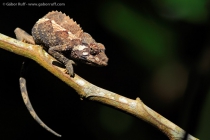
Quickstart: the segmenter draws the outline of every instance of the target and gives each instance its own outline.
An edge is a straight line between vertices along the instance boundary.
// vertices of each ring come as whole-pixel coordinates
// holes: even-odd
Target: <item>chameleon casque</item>
[[[66,66],[67,73],[72,77],[74,77],[73,65],[75,60],[81,61],[87,64],[95,66],[107,66],[108,59],[105,53],[105,48],[103,44],[97,42],[87,33],[82,30],[80,26],[69,17],[62,13],[57,11],[52,11],[47,14],[36,22],[32,29],[32,36],[31,36],[21,29],[16,27],[15,32],[17,39],[23,41],[27,43],[36,44],[43,46],[43,48],[47,50],[49,54],[62,63]],[[20,80],[20,84],[22,96],[25,104],[33,117],[39,124],[52,133],[58,136],[62,136],[55,132],[42,122],[41,120],[35,112],[32,106],[28,97],[26,86],[24,82]]]

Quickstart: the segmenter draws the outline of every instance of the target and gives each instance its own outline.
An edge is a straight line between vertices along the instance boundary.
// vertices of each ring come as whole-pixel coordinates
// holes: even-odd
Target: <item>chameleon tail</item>
[[[55,135],[59,137],[61,137],[61,135],[57,133],[47,126],[38,116],[34,110],[29,99],[26,86],[26,80],[22,77],[20,77],[19,81],[20,85],[20,89],[21,91],[22,97],[27,108],[34,119],[44,128]]]
[[[34,119],[44,128],[55,135],[59,137],[60,137],[62,136],[51,129],[46,125],[45,124],[38,116],[34,110],[29,99],[26,86],[26,81],[24,77],[25,71],[26,69],[25,62],[23,62],[21,70],[20,78],[19,80],[20,88],[22,96],[22,97],[27,108]],[[35,44],[33,39],[32,36],[31,36],[27,33],[21,29],[20,28],[16,28],[15,30],[16,38],[21,41],[32,44]]]

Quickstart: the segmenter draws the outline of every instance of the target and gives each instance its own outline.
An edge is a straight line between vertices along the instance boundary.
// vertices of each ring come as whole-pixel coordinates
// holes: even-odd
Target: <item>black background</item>
[[[101,126],[100,117],[101,110],[108,110],[111,112],[116,112],[109,108],[95,102],[85,101],[81,101],[79,97],[75,91],[50,73],[35,62],[31,61],[29,67],[27,74],[27,85],[30,99],[35,110],[41,119],[51,128],[63,136],[58,138],[45,130],[35,122],[24,105],[19,88],[19,77],[21,65],[25,58],[4,50],[0,49],[0,126],[0,139],[37,139],[41,138],[56,139],[82,139],[86,138],[95,139],[107,139],[111,140],[118,139],[168,139],[160,131],[148,124],[142,121],[123,113],[118,112],[120,116],[127,116],[131,122],[129,129],[121,133],[113,133]],[[171,104],[167,103],[162,103],[152,95],[147,84],[150,74],[147,69],[135,62],[132,58],[127,55],[126,50],[122,48],[124,42],[118,37],[111,32],[105,29],[101,24],[99,20],[100,14],[99,15],[100,5],[106,4],[106,1],[58,1],[65,3],[65,6],[44,6],[40,7],[34,6],[3,6],[3,2],[0,3],[0,13],[1,17],[0,24],[0,33],[15,38],[14,29],[19,27],[30,33],[33,26],[36,21],[50,11],[55,10],[62,11],[77,21],[85,31],[91,34],[96,41],[104,44],[106,48],[106,53],[109,58],[109,63],[107,67],[93,67],[80,64],[74,67],[76,73],[88,81],[98,86],[117,93],[132,99],[139,97],[150,107],[178,125],[182,126],[183,111],[181,107],[184,102],[184,97]],[[137,2],[126,1],[126,4],[132,8],[141,11],[138,7],[138,5],[142,7],[151,8],[151,12],[155,17],[155,12],[150,3],[145,1]],[[193,27],[197,30],[201,30],[202,36],[198,37],[198,41],[206,40],[207,36],[205,33],[207,26],[203,25],[190,25],[183,23],[179,23],[184,25]],[[196,60],[201,48],[191,52],[182,52],[182,57],[188,55],[188,59],[183,59],[188,64],[189,57]],[[109,120],[114,123],[118,119],[117,114],[114,120]],[[10,2],[17,3],[15,1]],[[35,3],[40,3],[36,1]]]

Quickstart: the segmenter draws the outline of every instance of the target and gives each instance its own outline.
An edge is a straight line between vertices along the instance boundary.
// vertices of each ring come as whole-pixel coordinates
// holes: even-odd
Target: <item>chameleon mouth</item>
[[[100,64],[102,65],[100,66],[107,66],[108,64],[108,58],[107,57],[103,59],[102,60]]]
[[[95,65],[100,66],[107,66],[108,64],[108,60],[107,56],[103,53],[99,53],[99,54],[92,57],[94,58],[90,60],[92,60],[92,63],[93,61]]]
[[[85,58],[86,62],[84,63],[94,66],[107,66],[108,64],[108,59],[106,55],[104,54],[99,54],[97,55],[90,55]]]

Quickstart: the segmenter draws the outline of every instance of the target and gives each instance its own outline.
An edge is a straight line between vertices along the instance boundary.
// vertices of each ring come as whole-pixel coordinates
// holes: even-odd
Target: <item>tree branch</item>
[[[28,44],[22,42],[4,35],[0,33],[0,48],[28,58],[32,59],[49,71],[68,85],[75,89],[81,98],[86,98],[90,100],[97,101],[114,107],[118,109],[133,115],[151,124],[160,130],[166,135],[167,135],[170,140],[180,140],[184,138],[185,131],[159,114],[148,107],[138,98],[135,100],[130,99],[110,91],[103,89],[92,84],[80,77],[76,73],[74,78],[72,78],[67,74],[66,74],[64,69],[52,64],[58,60],[56,60],[46,52],[42,48],[41,46]],[[188,134],[188,140],[198,140],[198,139]]]

